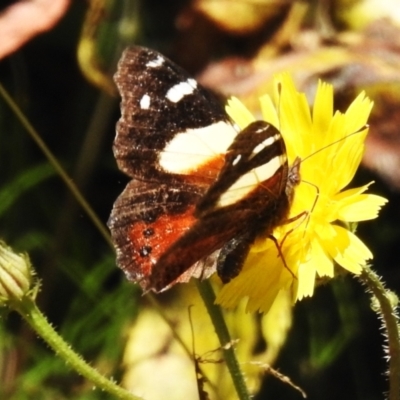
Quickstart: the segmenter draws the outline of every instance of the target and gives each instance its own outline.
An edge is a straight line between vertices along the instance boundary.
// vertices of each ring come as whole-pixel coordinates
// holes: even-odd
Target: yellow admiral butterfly
[[[275,227],[287,218],[292,197],[293,186],[299,182],[298,164],[289,169],[284,142],[279,131],[264,121],[256,121],[240,132],[213,96],[179,67],[157,52],[141,47],[129,47],[124,53],[119,63],[115,79],[122,98],[121,113],[113,150],[120,170],[132,178],[115,203],[108,223],[116,249],[118,266],[124,271],[128,279],[139,283],[144,290],[163,291],[178,282],[186,282],[192,277],[206,277],[215,270],[225,284],[239,273],[251,246],[258,236],[269,236]]]

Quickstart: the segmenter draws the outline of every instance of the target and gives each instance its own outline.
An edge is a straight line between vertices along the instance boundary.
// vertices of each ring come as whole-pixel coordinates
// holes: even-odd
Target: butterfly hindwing
[[[193,214],[195,202],[202,196],[202,189],[193,185],[165,184],[132,180],[115,202],[110,218],[109,223],[117,253],[117,263],[124,271],[128,279],[139,282],[144,289],[150,285],[148,280],[154,266],[164,251],[195,224],[196,220]]]

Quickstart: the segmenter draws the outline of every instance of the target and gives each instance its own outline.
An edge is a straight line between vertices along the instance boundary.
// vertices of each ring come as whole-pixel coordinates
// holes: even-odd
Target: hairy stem
[[[64,341],[57,333],[37,307],[35,303],[29,296],[25,296],[21,301],[10,304],[12,308],[21,314],[22,316],[42,339],[61,357],[66,361],[68,365],[74,369],[80,374],[93,382],[96,387],[109,393],[115,398],[125,400],[141,400],[140,397],[135,396],[112,381],[106,378],[95,369],[86,363],[81,356],[74,352],[69,344]]]
[[[396,310],[397,306],[397,301],[393,301],[395,297],[393,293],[387,290],[378,275],[368,266],[363,269],[363,271],[359,277],[361,281],[374,296],[373,301],[376,305],[373,308],[381,318],[384,331],[386,335],[388,347],[385,350],[389,364],[388,376],[389,380],[389,387],[388,400],[400,400],[400,344],[399,317]]]

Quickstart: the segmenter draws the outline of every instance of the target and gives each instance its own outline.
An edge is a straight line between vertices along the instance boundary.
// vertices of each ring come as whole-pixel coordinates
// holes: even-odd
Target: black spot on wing
[[[196,186],[173,184],[169,185],[132,180],[115,202],[109,220],[107,224],[111,232],[112,239],[116,250],[117,264],[125,273],[128,279],[140,282],[141,286],[146,286],[146,280],[152,268],[152,262],[151,258],[154,254],[154,246],[163,246],[164,231],[156,229],[159,218],[164,217],[173,217],[185,211],[196,203],[205,190]]]
[[[150,237],[154,235],[154,229],[152,228],[147,228],[142,232],[144,237]]]

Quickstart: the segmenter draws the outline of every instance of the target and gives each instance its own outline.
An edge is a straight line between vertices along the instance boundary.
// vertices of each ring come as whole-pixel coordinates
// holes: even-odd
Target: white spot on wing
[[[194,79],[190,78],[188,80],[175,85],[169,89],[166,95],[166,98],[172,102],[176,103],[182,99],[185,95],[192,94],[194,90],[197,86],[197,82]]]
[[[206,163],[217,155],[225,153],[227,149],[232,143],[237,133],[233,126],[229,123],[224,121],[220,121],[209,126],[197,129],[191,129],[181,133],[176,134],[160,154],[159,159],[160,166],[166,171],[173,173],[177,173],[184,174],[194,170],[198,167]]]
[[[151,100],[149,95],[148,94],[144,94],[140,101],[140,105],[141,109],[148,109],[150,105]]]
[[[241,159],[241,155],[240,154],[236,156],[232,163],[232,165],[236,165],[240,160]]]
[[[260,143],[254,148],[252,153],[255,155],[256,154],[263,150],[265,148],[272,145],[275,142],[280,139],[280,134],[276,134],[276,135],[270,137]]]
[[[197,88],[197,81],[195,79],[191,78],[190,77],[187,81],[189,85],[191,85],[194,89]]]
[[[156,68],[161,66],[164,62],[164,58],[160,55],[158,55],[157,58],[148,62],[147,61],[146,67],[152,68]]]
[[[276,156],[267,163],[260,166],[250,171],[238,179],[227,191],[222,194],[217,203],[218,207],[225,207],[235,203],[243,199],[261,183],[271,178],[286,160],[286,156],[282,155],[280,156]]]

